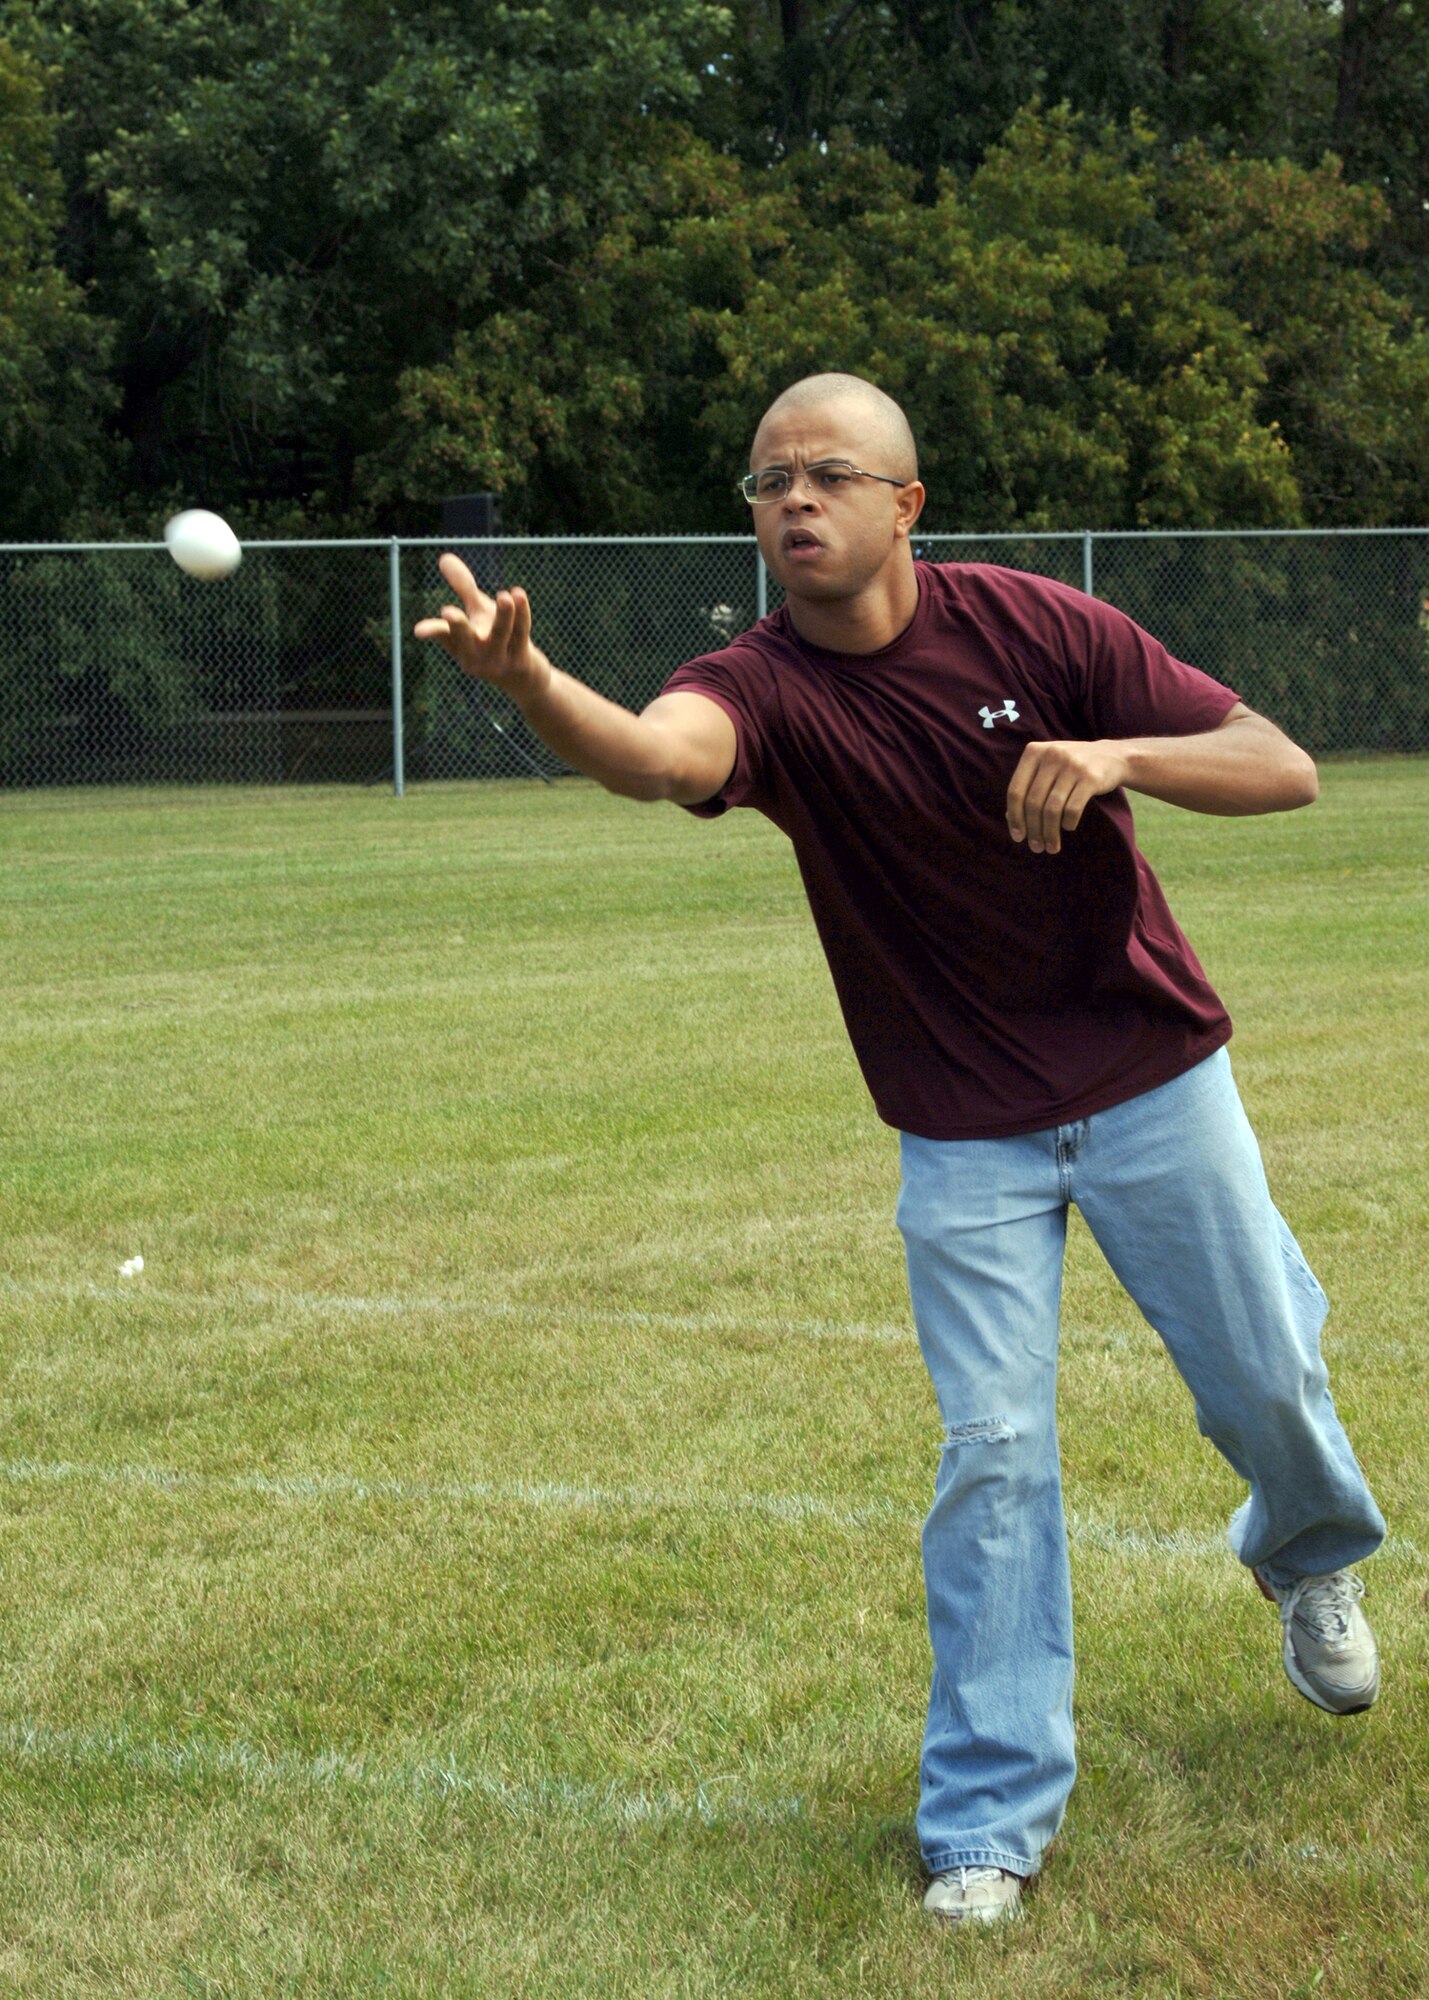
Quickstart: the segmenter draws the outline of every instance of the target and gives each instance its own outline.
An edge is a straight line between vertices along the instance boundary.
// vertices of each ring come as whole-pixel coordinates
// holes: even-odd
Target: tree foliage
[[[1387,222],[1380,196],[1345,184],[1333,163],[1314,170],[1189,153],[1168,168],[1145,126],[1092,128],[1066,110],[1023,110],[965,185],[945,175],[932,202],[918,200],[913,170],[847,140],[803,151],[759,174],[672,130],[638,215],[622,215],[588,255],[458,342],[447,360],[403,377],[403,426],[371,472],[375,490],[402,507],[463,470],[506,491],[517,521],[729,528],[743,518],[731,492],[756,412],[791,378],[832,367],[871,375],[903,400],[922,443],[930,525],[951,528],[1296,524],[1308,518],[1386,522],[1429,512],[1425,426],[1429,403],[1429,344],[1402,304],[1358,264]]]
[[[0,219],[0,369],[12,370],[11,427],[28,463],[70,469],[32,484],[21,511],[53,530],[112,520],[150,530],[178,502],[219,504],[249,530],[432,529],[443,492],[495,487],[513,527],[580,530],[739,526],[731,487],[762,399],[806,368],[843,367],[874,375],[906,402],[923,442],[936,524],[951,527],[1368,521],[1429,517],[1424,225],[1429,186],[1429,8],[1413,0],[910,0],[864,5],[845,0],[510,1],[477,10],[413,0],[12,0],[0,92],[15,198]],[[95,448],[95,393],[113,398],[109,456]]]
[[[74,500],[92,489],[102,452],[98,418],[105,401],[106,328],[101,320],[85,316],[82,293],[55,263],[55,238],[61,211],[61,185],[54,159],[55,122],[45,103],[45,76],[37,63],[0,39],[0,534],[41,534],[69,512]]]
[[[1429,236],[1429,12],[1424,0],[896,0],[896,4],[851,5],[848,0],[733,0],[734,31],[727,60],[727,91],[703,99],[701,131],[757,163],[831,136],[840,127],[916,166],[928,190],[941,167],[967,176],[1002,136],[1015,112],[1036,97],[1123,124],[1140,112],[1171,151],[1197,139],[1212,149],[1312,165],[1332,149],[1355,179],[1371,180],[1387,196],[1395,222],[1383,253],[1429,299],[1423,264]]]
[[[1365,264],[1389,225],[1388,203],[1377,188],[1347,184],[1333,155],[1310,171],[1284,161],[1214,161],[1200,147],[1189,152],[1171,187],[1175,239],[1194,269],[1214,277],[1255,341],[1267,374],[1262,407],[1295,443],[1296,470],[1308,512],[1317,521],[1372,524],[1425,518],[1429,511],[1429,332]]]
[[[208,490],[249,520],[365,519],[352,479],[357,452],[388,424],[399,373],[447,351],[458,334],[589,242],[626,200],[630,164],[612,140],[633,107],[688,104],[718,12],[694,0],[620,9],[560,0],[462,11],[434,0],[248,0],[35,0],[27,15],[31,42],[58,67],[64,168],[71,201],[68,259],[117,322],[115,366],[136,487],[153,506]]]

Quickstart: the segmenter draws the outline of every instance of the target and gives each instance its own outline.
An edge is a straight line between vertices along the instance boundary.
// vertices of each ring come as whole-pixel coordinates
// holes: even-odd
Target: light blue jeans
[[[946,1142],[902,1134],[903,1183],[898,1210],[918,1334],[946,1433],[922,1546],[934,1671],[921,1768],[918,1837],[929,1872],[986,1864],[1030,1876],[1061,1821],[1075,1774],[1071,1597],[1055,1415],[1059,1307],[1068,1206],[1075,1201],[1116,1275],[1162,1339],[1194,1398],[1199,1427],[1251,1488],[1229,1529],[1233,1551],[1280,1584],[1349,1566],[1377,1549],[1385,1528],[1336,1415],[1318,1345],[1326,1298],[1270,1198],[1259,1153],[1222,1050],[1172,1081],[1092,1117],[1020,1137]]]

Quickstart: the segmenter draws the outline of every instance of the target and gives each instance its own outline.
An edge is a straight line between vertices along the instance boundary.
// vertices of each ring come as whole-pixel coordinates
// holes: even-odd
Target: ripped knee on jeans
[[[1015,1440],[1017,1433],[1004,1417],[975,1419],[965,1422],[948,1424],[945,1431],[944,1450],[964,1446],[1003,1443]]]

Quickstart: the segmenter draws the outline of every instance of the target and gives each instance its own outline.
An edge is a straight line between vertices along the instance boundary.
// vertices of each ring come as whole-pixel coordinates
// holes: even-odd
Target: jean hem
[[[1253,1556],[1246,1548],[1246,1529],[1250,1503],[1248,1499],[1238,1507],[1227,1525],[1225,1539],[1232,1556],[1254,1576],[1262,1577],[1278,1591],[1289,1592],[1308,1576],[1335,1574],[1369,1560],[1380,1550],[1386,1537],[1382,1522],[1377,1534],[1368,1528],[1359,1538],[1349,1538],[1353,1551],[1331,1569],[1304,1570],[1281,1560],[1279,1551],[1259,1557]]]
[[[926,1869],[932,1877],[967,1867],[996,1867],[1027,1880],[1037,1872],[1038,1863],[1002,1850],[987,1848],[971,1848],[941,1852],[932,1857],[924,1857]]]

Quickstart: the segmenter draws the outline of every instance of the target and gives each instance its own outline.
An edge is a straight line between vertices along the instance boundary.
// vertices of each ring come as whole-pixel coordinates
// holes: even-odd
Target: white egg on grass
[[[177,514],[165,526],[164,537],[173,560],[187,573],[202,580],[216,580],[233,573],[242,558],[241,546],[232,529],[219,515],[205,509],[190,509]]]

